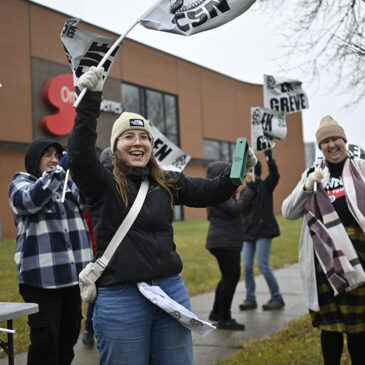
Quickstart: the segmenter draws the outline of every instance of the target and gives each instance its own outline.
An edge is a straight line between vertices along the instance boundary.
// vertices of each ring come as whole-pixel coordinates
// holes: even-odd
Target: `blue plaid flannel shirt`
[[[9,187],[9,195],[10,203],[18,233],[16,250],[14,258],[17,265],[18,283],[43,288],[59,288],[78,285],[78,274],[92,259],[92,248],[87,224],[79,208],[82,204],[82,199],[75,184],[69,179],[64,203],[61,203],[61,199],[65,174],[64,170],[58,165],[51,170],[44,172],[40,178],[22,172],[16,173]]]

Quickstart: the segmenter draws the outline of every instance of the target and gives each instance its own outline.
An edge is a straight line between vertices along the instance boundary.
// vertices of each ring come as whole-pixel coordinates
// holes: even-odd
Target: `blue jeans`
[[[271,299],[279,299],[281,296],[277,281],[271,269],[269,261],[270,260],[270,256],[272,240],[268,238],[261,238],[254,241],[245,241],[243,245],[242,258],[247,299],[256,300],[255,291],[256,290],[254,275],[254,256],[256,250],[257,258],[257,264],[260,271],[263,275],[270,290]]]
[[[193,365],[193,349],[191,331],[183,326],[174,318],[154,305],[139,292],[136,284],[125,283],[111,286],[98,288],[98,294],[95,305],[93,320],[95,334],[100,355],[100,365],[124,365],[128,364],[139,365]],[[182,279],[179,275],[168,277],[147,282],[152,285],[157,285],[173,299],[190,310],[190,302],[187,290]]]

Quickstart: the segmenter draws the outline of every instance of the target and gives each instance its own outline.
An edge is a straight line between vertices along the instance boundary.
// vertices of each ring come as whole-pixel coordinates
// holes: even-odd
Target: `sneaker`
[[[213,322],[217,322],[219,319],[219,315],[215,313],[212,311],[211,313],[210,311],[209,320]]]
[[[94,343],[94,335],[93,331],[89,331],[85,330],[82,336],[82,341],[85,346],[89,347],[93,347]]]
[[[285,305],[284,301],[283,300],[281,296],[279,299],[270,299],[267,303],[262,306],[263,310],[269,311],[272,310],[277,310],[282,309]]]
[[[248,310],[257,308],[257,304],[256,300],[249,299],[245,299],[243,303],[239,305],[240,310],[245,311],[243,310]]]
[[[230,318],[232,319],[230,319],[223,321],[218,321],[217,327],[218,329],[235,330],[240,331],[238,330],[243,330],[245,329],[245,325],[239,323],[234,319]]]

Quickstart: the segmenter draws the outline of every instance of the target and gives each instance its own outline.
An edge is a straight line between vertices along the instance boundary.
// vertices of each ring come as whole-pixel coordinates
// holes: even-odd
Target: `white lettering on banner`
[[[184,32],[188,32],[191,28],[196,28],[207,22],[210,19],[212,19],[218,16],[218,9],[222,14],[230,10],[230,8],[226,0],[214,0],[207,2],[204,0],[198,0],[189,5],[183,6],[181,8],[175,9],[178,7],[173,8],[176,3],[181,3],[181,1],[176,1],[172,6],[172,11],[175,15],[174,16],[173,21],[180,30]]]
[[[61,96],[61,100],[65,103],[68,103],[73,104],[75,101],[75,97],[74,92],[70,90],[67,86],[63,86],[60,91]]]
[[[104,99],[103,99],[100,106],[100,110],[104,112],[110,112],[116,114],[121,114],[122,110],[122,103]]]

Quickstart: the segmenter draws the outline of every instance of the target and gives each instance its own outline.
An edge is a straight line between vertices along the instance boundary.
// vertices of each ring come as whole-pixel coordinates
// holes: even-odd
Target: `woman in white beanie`
[[[174,300],[189,309],[190,305],[188,293],[181,277],[182,263],[173,240],[173,208],[174,204],[201,207],[218,204],[228,199],[236,189],[230,179],[230,168],[225,169],[218,177],[211,179],[188,177],[181,173],[161,170],[152,154],[153,136],[147,120],[138,114],[124,112],[114,123],[111,135],[111,149],[112,165],[109,169],[98,162],[95,148],[97,119],[100,109],[102,83],[101,74],[93,68],[80,78],[79,87],[88,89],[77,110],[74,126],[69,138],[69,166],[74,180],[84,194],[89,205],[97,243],[97,257],[101,256],[132,205],[142,180],[147,177],[149,181],[149,190],[139,214],[100,278],[96,282],[98,290],[93,320],[97,344],[100,354],[100,364],[169,365],[193,365],[193,350],[191,332],[170,315],[162,311],[139,292],[136,283],[143,282],[158,286]],[[247,169],[257,162],[251,150]]]
[[[310,168],[303,173],[301,180],[292,192],[284,201],[282,205],[283,216],[288,219],[303,218],[299,255],[305,301],[310,313],[313,326],[321,328],[321,346],[325,365],[336,365],[340,363],[344,342],[343,334],[347,333],[347,343],[352,365],[364,364],[363,347],[365,343],[365,217],[365,201],[363,197],[365,190],[365,162],[353,158],[346,148],[347,139],[343,128],[330,116],[326,116],[321,120],[316,136],[318,147],[322,150],[324,158],[322,162]]]

